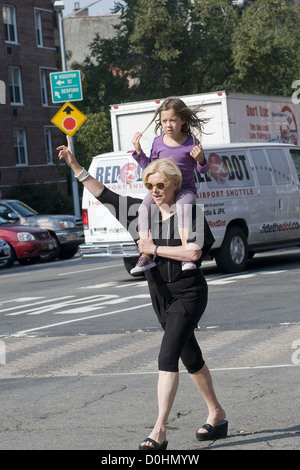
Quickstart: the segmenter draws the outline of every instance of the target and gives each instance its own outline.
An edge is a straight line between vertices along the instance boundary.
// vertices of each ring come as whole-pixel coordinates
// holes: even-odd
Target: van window
[[[206,182],[209,188],[213,188],[228,187],[228,188],[235,187],[248,187],[254,185],[253,172],[249,161],[244,151],[236,151],[235,153],[231,152],[226,152],[218,154],[213,152],[205,156],[208,158],[209,166],[209,172],[205,175],[198,176],[200,181],[206,180]]]
[[[291,149],[290,152],[292,158],[298,175],[299,181],[300,179],[300,150],[296,149]]]
[[[291,182],[291,177],[289,168],[287,160],[284,151],[280,149],[270,149],[267,151],[270,158],[271,165],[275,179],[276,183],[279,185],[283,184],[287,184]]]
[[[272,185],[272,182],[271,169],[268,164],[266,156],[263,150],[259,149],[257,150],[251,150],[251,155],[253,160],[254,166],[256,170],[260,186],[265,186]]]

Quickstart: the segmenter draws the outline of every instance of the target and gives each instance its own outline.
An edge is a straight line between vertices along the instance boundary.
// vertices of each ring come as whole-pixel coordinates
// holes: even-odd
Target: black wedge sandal
[[[214,426],[211,425],[207,423],[202,426],[201,429],[203,429],[207,431],[208,432],[202,433],[198,432],[196,433],[196,437],[198,441],[212,440],[227,437],[228,429],[228,421],[226,420],[222,420]]]
[[[150,446],[142,445],[139,446],[139,450],[154,451],[166,450],[167,449],[168,441],[164,441],[162,444],[158,444],[157,442],[150,438],[146,438],[143,442],[149,442],[153,445]]]

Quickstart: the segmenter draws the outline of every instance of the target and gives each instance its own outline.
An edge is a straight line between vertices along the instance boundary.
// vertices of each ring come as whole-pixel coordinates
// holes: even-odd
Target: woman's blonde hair
[[[180,191],[182,183],[182,175],[180,170],[177,164],[170,158],[163,158],[161,159],[157,159],[151,162],[146,168],[143,172],[142,176],[144,184],[148,182],[148,178],[153,174],[158,172],[169,182],[177,183],[176,194]]]

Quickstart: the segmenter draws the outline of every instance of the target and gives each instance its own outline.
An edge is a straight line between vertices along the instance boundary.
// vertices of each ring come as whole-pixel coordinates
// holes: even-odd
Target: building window
[[[15,105],[19,104],[17,105],[23,104],[22,88],[21,81],[21,73],[19,68],[17,67],[8,67],[9,84],[10,100],[11,104]]]
[[[3,14],[3,18],[5,33],[5,41],[11,43],[16,43],[18,42],[17,33],[16,16],[16,12],[15,7],[11,6],[4,5],[2,8]]]
[[[6,104],[6,87],[4,81],[0,80],[0,104]]]
[[[16,157],[16,165],[19,166],[23,166],[28,165],[28,157],[27,150],[26,137],[25,130],[23,129],[16,128],[13,132],[13,138]]]
[[[40,72],[41,85],[41,89],[42,105],[44,106],[48,106],[48,99],[47,82],[46,71],[45,69],[41,69]]]
[[[41,11],[37,10],[35,10],[35,21],[36,33],[37,43],[38,47],[43,47],[43,39],[42,26],[42,22]]]
[[[53,158],[52,145],[51,132],[51,128],[49,127],[45,127],[45,141],[47,160],[47,164],[53,164]]]

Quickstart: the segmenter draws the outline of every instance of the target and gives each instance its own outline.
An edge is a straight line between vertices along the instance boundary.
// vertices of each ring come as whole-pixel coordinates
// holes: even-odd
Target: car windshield
[[[31,217],[37,215],[39,214],[33,209],[28,206],[24,203],[19,201],[10,201],[10,206],[23,217]]]

